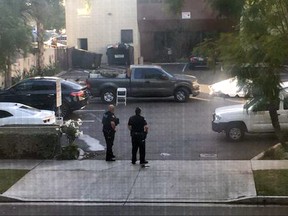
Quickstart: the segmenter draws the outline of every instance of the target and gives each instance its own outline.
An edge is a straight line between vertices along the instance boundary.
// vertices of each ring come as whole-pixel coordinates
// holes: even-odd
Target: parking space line
[[[96,121],[94,120],[82,120],[83,123],[94,123]]]
[[[189,99],[192,99],[204,101],[212,101],[209,99],[202,98],[196,97],[194,97]]]

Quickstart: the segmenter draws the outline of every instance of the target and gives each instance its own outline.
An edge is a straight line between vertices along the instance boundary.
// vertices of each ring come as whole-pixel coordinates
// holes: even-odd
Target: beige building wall
[[[136,63],[140,54],[140,39],[137,21],[137,0],[66,0],[65,9],[66,7],[66,23],[67,43],[68,47],[74,47],[79,48],[79,38],[87,38],[88,44],[88,50],[94,52],[102,54],[102,63],[107,63],[106,49],[108,45],[112,45],[121,42],[121,30],[125,30],[129,29],[133,30],[133,43],[131,44],[134,48],[134,62]]]
[[[29,54],[25,57],[19,57],[17,58],[15,63],[13,63],[11,68],[12,70],[12,77],[18,75],[23,75],[23,71],[29,71],[32,67],[36,67],[36,63],[37,59],[36,60],[36,55],[30,54]],[[45,48],[44,55],[44,65],[47,66],[55,64],[56,59],[55,58],[55,48],[54,48],[48,47],[50,48]]]
[[[17,57],[15,61],[11,66],[11,76],[14,77],[20,76],[24,77],[24,71],[29,71],[32,67],[36,67],[36,56],[30,53],[26,57],[20,56]],[[54,48],[48,47],[50,48],[45,48],[44,57],[44,65],[47,66],[55,64],[56,60],[55,52],[55,48]],[[4,87],[4,72],[0,73],[0,89],[3,89]]]

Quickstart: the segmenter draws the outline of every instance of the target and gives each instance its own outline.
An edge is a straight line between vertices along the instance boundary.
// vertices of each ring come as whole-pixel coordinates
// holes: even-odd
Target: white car
[[[245,85],[241,87],[238,83],[238,81],[237,77],[233,77],[228,79],[227,79],[213,84],[209,86],[210,93],[209,94],[213,96],[236,97],[245,97],[247,94],[247,89],[245,86]]]
[[[56,120],[55,113],[54,111],[44,110],[40,110],[20,103],[6,102],[1,102],[0,105],[0,126],[6,125],[27,124],[42,124],[46,125],[55,124]]]

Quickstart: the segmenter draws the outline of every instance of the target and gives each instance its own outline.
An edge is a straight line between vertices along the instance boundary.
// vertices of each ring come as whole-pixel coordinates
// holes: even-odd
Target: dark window
[[[4,118],[13,116],[11,113],[3,110],[0,110],[0,118]]]
[[[173,32],[168,32],[168,31],[166,32],[158,32],[154,33],[154,48],[157,50],[165,50],[167,48],[172,47],[174,39]]]
[[[19,91],[30,91],[32,89],[33,83],[30,81],[26,81],[28,82],[24,82],[20,83],[14,87],[14,90]]]
[[[156,69],[145,69],[144,78],[147,79],[161,79],[162,73],[162,72]]]
[[[284,100],[284,108],[285,110],[288,109],[288,97],[285,97]]]
[[[143,70],[144,69],[137,68],[139,69],[135,69],[134,74],[134,79],[143,79],[144,78],[143,73],[144,75]]]
[[[133,30],[121,30],[121,42],[124,43],[133,43]]]
[[[55,92],[56,88],[56,84],[55,82],[39,81],[35,81],[33,84],[33,85],[32,89],[36,91],[40,91],[51,90],[49,91],[53,90],[52,91],[54,90]]]
[[[78,40],[78,45],[79,49],[88,50],[88,42],[87,38],[81,38],[79,39]]]
[[[269,109],[270,105],[268,101],[264,99],[260,99],[254,106],[254,111],[269,111]],[[279,110],[280,100],[278,100],[277,109],[278,110]]]

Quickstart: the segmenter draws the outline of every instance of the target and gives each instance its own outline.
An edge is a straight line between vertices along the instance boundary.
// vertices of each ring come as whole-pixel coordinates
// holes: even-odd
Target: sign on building
[[[182,12],[182,19],[191,19],[191,13],[189,12]]]

